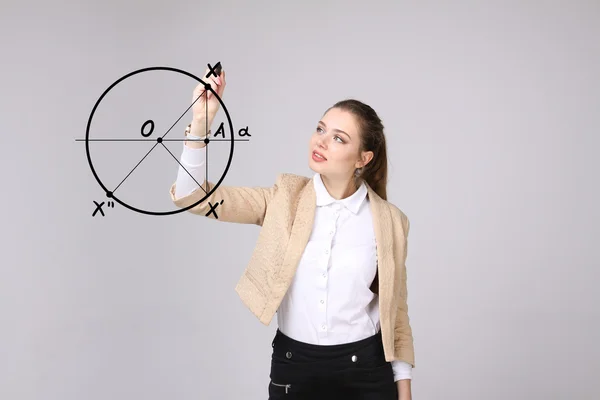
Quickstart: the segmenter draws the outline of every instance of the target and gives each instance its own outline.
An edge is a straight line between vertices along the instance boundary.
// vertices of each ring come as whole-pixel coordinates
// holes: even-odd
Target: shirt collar
[[[341,204],[355,214],[357,214],[359,209],[367,194],[367,189],[363,181],[356,192],[350,196],[343,199],[337,200],[330,195],[325,186],[319,173],[315,173],[313,177],[313,181],[316,194],[316,206],[325,206],[333,203],[337,203]]]

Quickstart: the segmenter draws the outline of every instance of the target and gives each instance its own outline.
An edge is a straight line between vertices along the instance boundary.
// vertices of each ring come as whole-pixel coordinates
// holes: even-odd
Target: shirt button
[[[333,235],[334,231],[330,231],[330,235]]]
[[[326,273],[323,273],[322,276],[325,277],[326,277]]]
[[[325,254],[328,254],[329,252],[329,251],[327,248],[325,251]]]
[[[320,300],[320,303],[323,304],[324,302],[324,300]]]
[[[324,330],[326,329],[326,325],[324,323],[322,326],[323,331]]]

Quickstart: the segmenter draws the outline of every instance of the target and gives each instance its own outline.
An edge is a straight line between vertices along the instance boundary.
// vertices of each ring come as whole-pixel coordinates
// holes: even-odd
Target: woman
[[[411,399],[411,372],[414,365],[413,337],[408,317],[405,261],[409,222],[405,214],[386,200],[387,158],[383,125],[371,107],[354,100],[345,100],[337,103],[324,113],[309,141],[309,166],[315,173],[312,179],[294,174],[279,174],[273,187],[233,187],[221,185],[203,202],[189,209],[193,213],[227,222],[250,223],[262,226],[254,253],[236,288],[241,299],[263,324],[268,325],[273,315],[277,314],[278,328],[272,343],[272,357],[268,399]],[[171,187],[171,198],[178,207],[186,207],[197,202],[214,188],[214,183],[205,180],[205,164],[206,128],[210,127],[219,107],[219,101],[201,84],[194,89],[193,120],[187,130],[177,180]],[[226,85],[224,69],[219,76],[212,75],[207,80],[221,98]],[[216,214],[211,210],[217,202],[221,204]]]

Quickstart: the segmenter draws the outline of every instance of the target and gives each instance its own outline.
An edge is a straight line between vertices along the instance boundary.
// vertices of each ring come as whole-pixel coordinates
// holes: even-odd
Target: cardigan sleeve
[[[404,242],[404,246],[397,246],[398,252],[394,256],[397,261],[400,275],[400,280],[395,327],[395,347],[398,353],[398,359],[410,363],[413,369],[415,367],[414,354],[414,347],[412,330],[408,313],[408,299],[406,262],[408,242],[408,235],[410,223],[406,215],[400,211],[398,214],[400,218],[401,231],[396,231],[397,239]]]

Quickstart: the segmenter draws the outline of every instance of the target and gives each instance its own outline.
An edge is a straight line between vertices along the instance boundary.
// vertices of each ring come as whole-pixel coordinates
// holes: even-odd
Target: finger
[[[221,75],[219,76],[212,74],[209,75],[210,70],[211,69],[207,68],[203,77],[206,84],[210,84],[212,89],[216,91],[219,96],[223,93],[224,85],[225,74],[224,70],[221,71]],[[209,99],[213,97],[213,93],[205,88],[203,84],[198,84],[198,90],[201,87],[202,92],[201,92],[205,99]],[[209,74],[208,78],[205,77]]]
[[[224,82],[223,77],[224,71],[222,70],[220,75],[219,76],[211,75],[210,79],[211,81],[211,86],[219,97],[222,95],[224,88]],[[212,97],[216,94],[211,92],[210,96]]]
[[[214,77],[214,81],[216,82],[216,88],[215,86],[216,92],[219,96],[219,98],[222,94],[224,90],[225,85],[224,74],[224,70],[222,70],[221,73],[221,75],[217,77]]]
[[[206,91],[205,84],[210,83],[210,78],[211,77],[207,78],[206,77],[210,71],[210,69],[208,68],[206,68],[201,78],[205,83],[200,83],[198,86],[199,90],[200,89],[199,93],[202,93],[203,96],[206,97],[206,95],[204,92]]]
[[[226,84],[223,80],[222,83],[222,84],[218,86],[217,91],[217,95],[218,93],[219,97],[223,97],[223,95],[225,88]]]
[[[218,89],[218,85],[215,81],[214,75],[213,77],[212,75],[208,78],[207,83],[210,84],[212,90]],[[208,98],[210,98],[214,96],[213,92],[210,90],[208,90]]]
[[[205,75],[209,75],[209,79],[210,77],[217,85],[221,85],[222,83],[220,77],[222,74],[222,69],[220,75],[216,75],[216,73],[210,71],[212,70],[208,69],[207,68]],[[210,72],[210,76],[209,74]]]
[[[219,76],[218,76],[213,73],[210,72],[212,71],[208,68],[207,68],[203,77],[203,79],[208,80],[210,80],[216,84],[212,86],[220,85],[221,83]]]

